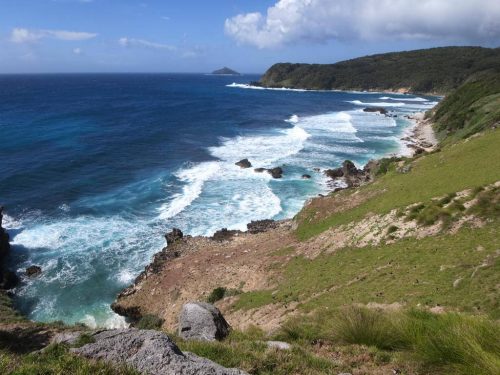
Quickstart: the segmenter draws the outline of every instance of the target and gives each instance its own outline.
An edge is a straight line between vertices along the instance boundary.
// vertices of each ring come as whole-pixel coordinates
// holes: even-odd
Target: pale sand
[[[417,149],[422,149],[429,152],[435,149],[438,143],[435,133],[433,129],[431,119],[425,119],[425,112],[420,112],[412,115],[408,119],[415,121],[415,125],[411,130],[409,136],[401,139],[408,142],[407,147],[413,150],[413,154],[415,154]]]

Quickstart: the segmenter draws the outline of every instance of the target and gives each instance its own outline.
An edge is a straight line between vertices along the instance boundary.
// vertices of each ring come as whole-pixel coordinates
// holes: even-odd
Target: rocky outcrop
[[[365,183],[371,181],[371,175],[368,171],[357,169],[353,162],[349,160],[345,160],[340,168],[333,169],[329,169],[324,171],[325,175],[334,180],[341,179],[346,183],[348,187],[355,187],[360,186]]]
[[[283,172],[282,168],[281,167],[277,167],[268,169],[269,168],[265,168],[259,167],[261,168],[256,168],[253,170],[257,173],[261,173],[265,172],[269,173],[272,177],[278,179],[278,178],[282,178]]]
[[[40,266],[33,265],[28,267],[27,267],[25,272],[26,276],[31,277],[35,277],[41,274],[42,272],[42,270]]]
[[[311,177],[312,176],[308,174],[304,174],[300,177],[303,179],[310,179]]]
[[[222,229],[215,232],[211,239],[217,241],[226,241],[230,240],[236,235],[242,231],[236,230],[229,230],[226,228],[222,228]]]
[[[166,334],[152,330],[120,329],[100,332],[92,335],[94,341],[79,348],[70,349],[73,353],[83,357],[95,360],[100,360],[117,365],[128,366],[144,374],[153,375],[175,374],[182,375],[198,375],[202,374],[215,375],[245,375],[243,371],[236,369],[229,369],[221,366],[211,361],[188,352],[182,352],[177,346]]]
[[[19,279],[15,273],[7,269],[5,263],[10,250],[9,235],[3,227],[3,208],[4,207],[0,206],[0,289],[8,290],[14,287],[19,283]]]
[[[177,228],[173,228],[171,232],[168,232],[165,236],[166,242],[167,240],[167,245],[170,245],[183,238],[183,234],[181,230]]]
[[[251,162],[247,159],[245,158],[235,163],[235,165],[239,166],[241,168],[248,168],[252,167],[252,166]]]
[[[281,167],[274,167],[276,168],[267,169],[267,171],[272,177],[276,179],[281,178],[282,178],[283,171]]]
[[[179,324],[178,333],[180,337],[184,339],[206,341],[210,341],[221,340],[227,336],[230,331],[230,327],[219,310],[214,306],[208,303],[200,302],[191,302],[184,305],[179,320]]]
[[[266,220],[252,221],[246,225],[249,233],[253,234],[265,232],[272,229],[277,228],[279,224],[275,220],[267,219]]]
[[[363,109],[364,112],[377,112],[381,114],[386,115],[388,114],[388,112],[385,108],[381,107],[368,107]]]

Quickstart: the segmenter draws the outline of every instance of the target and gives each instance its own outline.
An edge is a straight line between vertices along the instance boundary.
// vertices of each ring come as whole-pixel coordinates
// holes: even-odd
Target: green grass
[[[418,239],[410,237],[391,244],[360,248],[349,248],[338,250],[330,254],[324,254],[312,259],[301,257],[294,257],[284,266],[276,289],[257,291],[242,294],[234,305],[235,309],[249,309],[263,306],[272,303],[286,305],[291,302],[299,302],[299,308],[306,312],[325,307],[374,302],[390,304],[397,302],[413,306],[419,305],[432,307],[437,305],[446,306],[473,313],[485,313],[496,319],[500,318],[500,301],[498,297],[498,286],[500,282],[500,259],[496,252],[500,248],[499,221],[495,220],[480,229],[464,227],[455,234],[444,233],[435,236]],[[457,286],[453,284],[459,279]]]
[[[155,330],[160,329],[163,324],[164,320],[155,315],[151,314],[147,314],[142,317],[141,318],[134,326],[139,329],[148,329]]]
[[[414,363],[424,373],[428,373],[493,375],[500,373],[500,325],[496,322],[482,317],[451,313],[435,314],[419,309],[387,311],[351,306],[347,308],[319,311],[309,319],[297,318],[289,320],[275,337],[306,347],[312,341],[319,341],[333,345],[361,345],[374,347],[384,353],[389,352],[389,358],[399,358],[409,363]],[[401,355],[390,355],[390,351]]]
[[[75,375],[139,375],[139,372],[123,367],[116,367],[105,363],[92,361],[70,354],[67,347],[63,345],[52,345],[42,352],[25,355],[16,355],[6,351],[0,351],[0,373],[7,375],[24,375],[45,374],[64,375],[68,374]]]
[[[26,321],[26,319],[15,310],[12,304],[12,301],[5,291],[0,290],[0,324],[5,323],[13,323]]]
[[[351,209],[339,212],[320,220],[314,220],[315,212],[311,212],[311,208],[305,208],[297,217],[299,223],[296,234],[299,239],[305,240],[317,235],[331,227],[340,225],[359,220],[369,213],[385,214],[394,209],[405,207],[413,203],[430,201],[434,197],[441,196],[471,188],[493,183],[500,180],[500,130],[494,130],[485,135],[443,148],[441,152],[430,154],[419,158],[413,162],[413,167],[410,173],[402,174],[391,171],[377,179],[374,183],[363,186],[358,191],[357,196],[373,194],[372,198]],[[352,193],[348,189],[336,194],[346,196]]]
[[[465,83],[443,100],[438,106],[433,117],[435,124],[435,128],[438,132],[439,137],[446,143],[454,142],[460,139],[466,138],[476,133],[484,130],[496,123],[500,123],[500,73],[484,72],[471,77]]]
[[[344,368],[327,359],[316,356],[307,348],[295,347],[286,351],[268,348],[264,340],[266,339],[262,331],[254,330],[249,333],[234,331],[227,339],[221,342],[177,341],[181,350],[192,352],[198,355],[212,360],[226,367],[243,369],[254,375],[274,374],[278,375],[299,374],[307,374],[311,375],[322,374],[329,374],[336,370],[340,373]]]

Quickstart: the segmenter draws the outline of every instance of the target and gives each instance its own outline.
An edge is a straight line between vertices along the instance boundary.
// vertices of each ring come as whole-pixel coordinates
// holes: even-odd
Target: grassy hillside
[[[264,75],[259,82],[264,86],[273,87],[289,87],[309,89],[373,90],[399,90],[415,92],[445,94],[458,87],[473,74],[480,71],[489,70],[500,72],[500,48],[492,49],[477,47],[444,47],[438,48],[381,54],[358,58],[333,64],[299,64],[281,63],[273,65]]]
[[[467,137],[473,134],[493,126],[500,126],[500,72],[487,71],[476,74],[471,77],[456,90],[449,95],[439,104],[434,112],[433,119],[435,123],[434,127],[441,139],[448,143]]]

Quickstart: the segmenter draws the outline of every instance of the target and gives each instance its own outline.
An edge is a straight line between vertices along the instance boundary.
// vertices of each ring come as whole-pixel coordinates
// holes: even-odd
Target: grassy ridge
[[[477,47],[443,47],[429,49],[381,54],[358,58],[333,64],[299,64],[281,63],[273,65],[262,77],[260,83],[264,86],[312,89],[371,90],[389,90],[394,91],[401,89],[417,92],[445,94],[460,86],[468,77],[477,72],[492,69],[500,72],[500,49],[492,49]]]
[[[306,206],[297,216],[299,225],[296,233],[299,239],[305,240],[319,234],[331,227],[362,219],[368,213],[384,214],[393,209],[403,207],[418,202],[428,201],[432,198],[483,185],[493,183],[500,180],[500,130],[494,130],[484,136],[464,141],[445,147],[439,152],[428,155],[415,160],[412,164],[412,169],[410,173],[402,174],[395,171],[390,171],[371,184],[361,187],[358,194],[374,194],[372,198],[351,209],[336,213],[324,219],[318,220],[314,219],[315,212],[311,212]],[[347,196],[353,192],[347,191],[340,192],[341,196]]]
[[[439,137],[447,143],[450,143],[467,137],[494,125],[500,125],[500,73],[484,72],[470,78],[461,86],[442,101],[437,107],[433,116],[434,127],[437,132]]]

